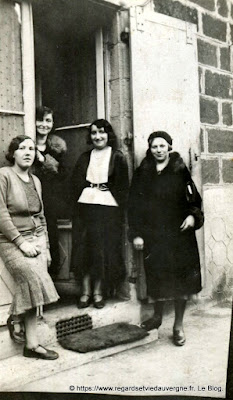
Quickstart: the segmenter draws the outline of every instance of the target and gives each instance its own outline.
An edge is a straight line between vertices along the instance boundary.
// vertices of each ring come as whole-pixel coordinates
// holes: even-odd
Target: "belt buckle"
[[[26,231],[22,233],[22,236],[33,236],[33,231],[29,230],[31,231]]]

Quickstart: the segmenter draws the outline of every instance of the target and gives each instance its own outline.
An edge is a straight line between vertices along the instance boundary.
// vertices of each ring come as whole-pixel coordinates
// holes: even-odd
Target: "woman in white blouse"
[[[127,162],[122,152],[116,149],[116,136],[109,122],[102,118],[93,122],[89,128],[88,143],[93,145],[93,149],[82,154],[78,160],[73,173],[72,182],[73,212],[73,236],[72,265],[78,281],[82,287],[82,293],[78,303],[79,308],[89,307],[93,299],[94,306],[99,309],[104,307],[104,298],[114,295],[119,286],[125,278],[126,273],[122,250],[122,236],[125,210],[129,186]]]

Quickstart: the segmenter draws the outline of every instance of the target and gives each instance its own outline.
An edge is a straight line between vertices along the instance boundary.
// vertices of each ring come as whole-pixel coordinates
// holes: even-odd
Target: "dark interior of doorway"
[[[36,91],[36,104],[48,106],[54,110],[55,128],[59,128],[89,123],[97,118],[96,72],[95,33],[98,29],[108,27],[116,10],[112,8],[104,7],[102,3],[90,0],[37,0],[32,2],[35,45]],[[57,193],[59,213],[59,218],[64,219],[70,218],[69,195],[71,183],[70,179],[71,173],[79,155],[88,148],[86,142],[87,128],[72,128],[56,131],[57,134],[65,139],[68,149],[65,161],[67,177],[64,181],[59,183],[59,187],[53,188]]]

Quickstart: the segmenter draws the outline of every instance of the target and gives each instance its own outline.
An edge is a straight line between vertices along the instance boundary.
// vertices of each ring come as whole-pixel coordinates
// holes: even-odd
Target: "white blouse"
[[[108,180],[108,176],[109,166],[112,150],[111,146],[108,146],[101,150],[93,149],[91,153],[90,160],[89,164],[87,169],[86,180],[92,184],[107,184]],[[117,207],[118,205],[112,194],[109,190],[102,190],[97,187],[86,187],[82,192],[78,200],[79,203],[92,204],[96,204],[108,206],[113,206]]]

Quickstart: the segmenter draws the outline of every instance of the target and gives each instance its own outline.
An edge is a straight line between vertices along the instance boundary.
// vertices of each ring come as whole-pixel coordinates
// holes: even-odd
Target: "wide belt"
[[[20,232],[20,233],[23,237],[28,236],[39,236],[43,235],[45,231],[44,226],[39,226],[32,230],[24,231]]]
[[[96,188],[100,190],[101,191],[109,191],[109,189],[106,183],[102,183],[94,184],[96,183],[87,182],[89,183],[89,187],[94,188]]]

